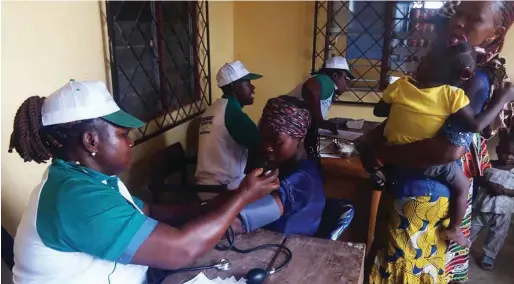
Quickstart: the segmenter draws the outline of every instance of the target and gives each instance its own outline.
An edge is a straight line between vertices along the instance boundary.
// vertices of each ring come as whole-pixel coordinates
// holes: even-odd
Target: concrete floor
[[[479,239],[472,245],[469,278],[468,284],[514,284],[514,225],[511,223],[509,234],[500,253],[497,257],[494,269],[490,271],[486,271],[482,269],[476,264],[476,260],[482,255],[481,247],[484,237],[485,230],[481,232]]]

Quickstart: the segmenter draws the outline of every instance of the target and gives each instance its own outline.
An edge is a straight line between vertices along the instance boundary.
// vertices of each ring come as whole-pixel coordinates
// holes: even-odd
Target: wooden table
[[[327,284],[336,283],[363,283],[364,271],[364,267],[365,245],[361,243],[353,243],[305,237],[296,235],[291,235],[287,239],[285,244],[289,247],[293,254],[293,258],[288,268],[281,272],[270,276],[269,283],[289,283],[293,284],[300,283],[310,284],[319,283]],[[279,256],[276,263],[281,263],[283,257]]]
[[[358,156],[354,156],[347,158],[322,158],[321,163],[325,179],[324,186],[325,192],[327,197],[336,198],[341,198],[349,201],[355,207],[355,213],[353,221],[350,225],[343,233],[340,240],[345,241],[366,243],[367,247],[370,248],[374,237],[377,211],[381,195],[381,191],[374,190],[371,185],[368,175],[363,168]]]
[[[354,205],[355,211],[354,218],[348,229],[347,228],[339,240],[345,241],[358,242],[366,243],[369,250],[374,237],[376,218],[381,192],[373,189],[369,180],[369,174],[363,169],[359,156],[354,156],[347,158],[322,158],[321,162],[325,180],[324,186],[327,197],[338,198],[342,198],[347,200]],[[370,130],[378,125],[378,123],[366,121],[362,130],[345,129],[345,130],[364,133]],[[345,119],[339,118],[338,122],[344,123]]]
[[[325,284],[338,283],[363,283],[363,269],[365,250],[365,245],[338,241],[332,241],[321,239],[292,235],[286,238],[284,235],[264,230],[260,230],[246,235],[237,236],[236,247],[244,249],[268,243],[284,243],[293,252],[293,258],[287,267],[268,278],[265,283],[269,284],[276,283],[288,283],[303,284],[321,283]],[[268,268],[282,263],[284,255],[276,249],[268,249],[246,254],[239,254],[231,251],[223,252],[213,250],[197,261],[194,265],[206,265],[218,262],[222,257],[231,260],[232,266],[231,271],[218,271],[214,269],[202,271],[208,278],[212,279],[219,276],[223,278],[234,276],[239,279],[253,268]],[[199,271],[171,275],[164,280],[163,284],[174,284],[183,283],[195,277]]]

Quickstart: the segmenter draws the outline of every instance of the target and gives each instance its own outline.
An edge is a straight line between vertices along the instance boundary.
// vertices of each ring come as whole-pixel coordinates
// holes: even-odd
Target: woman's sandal
[[[490,257],[484,255],[481,259],[479,263],[478,264],[482,269],[487,270],[492,270],[494,267],[494,259],[493,259]]]

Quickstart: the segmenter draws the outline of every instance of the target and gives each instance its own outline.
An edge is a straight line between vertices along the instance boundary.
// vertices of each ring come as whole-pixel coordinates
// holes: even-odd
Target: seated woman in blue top
[[[317,152],[317,138],[311,126],[311,117],[307,105],[295,97],[282,96],[269,100],[264,108],[259,128],[262,140],[260,147],[262,156],[266,158],[268,163],[279,169],[280,189],[265,197],[245,207],[240,214],[240,218],[233,223],[234,229],[239,232],[249,232],[261,227],[285,234],[297,234],[311,236],[317,232],[325,204],[325,197],[320,169],[314,158]],[[301,147],[302,143],[306,147]]]

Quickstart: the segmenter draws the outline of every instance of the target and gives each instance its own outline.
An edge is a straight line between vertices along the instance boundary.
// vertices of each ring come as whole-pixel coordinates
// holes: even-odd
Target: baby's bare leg
[[[440,235],[444,238],[455,242],[462,246],[469,247],[471,244],[469,240],[465,237],[461,229],[461,224],[466,212],[469,189],[470,183],[468,179],[461,170],[455,177],[455,181],[451,184],[450,207],[450,222],[448,228],[442,230]]]
[[[453,241],[463,246],[469,247],[471,242],[465,237],[460,228],[467,209],[467,200],[470,183],[460,167],[456,162],[454,162],[449,164],[430,168],[425,171],[425,175],[429,177],[441,180],[449,184],[451,190],[450,195],[450,208],[449,212],[450,222],[449,226],[441,231],[441,237],[445,239]]]

